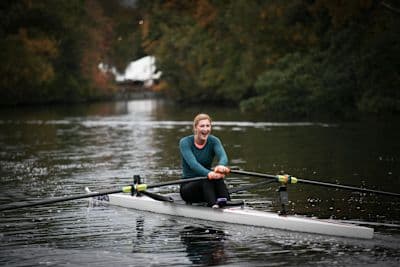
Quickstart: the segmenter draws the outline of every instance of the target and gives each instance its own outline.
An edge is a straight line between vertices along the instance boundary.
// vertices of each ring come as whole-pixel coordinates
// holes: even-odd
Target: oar
[[[70,196],[53,198],[36,201],[28,202],[20,202],[7,204],[0,206],[0,211],[3,211],[29,207],[42,205],[55,203],[68,201],[73,200],[93,197],[102,195],[120,193],[127,193],[131,192],[132,187],[131,185],[125,186],[119,189],[110,190],[106,190],[95,192]],[[160,187],[165,186],[181,184],[196,181],[209,179],[206,177],[194,177],[196,178],[191,178],[175,180],[171,181],[158,183],[149,185],[145,184],[139,184],[135,185],[135,190],[140,191],[144,191],[147,189]]]
[[[390,192],[383,191],[370,189],[344,185],[335,184],[305,179],[301,179],[293,177],[286,175],[274,175],[254,172],[238,170],[231,170],[230,173],[257,177],[264,178],[273,179],[278,182],[289,183],[300,183],[309,184],[327,187],[342,189],[354,191],[372,193],[390,196],[400,197],[400,193]]]

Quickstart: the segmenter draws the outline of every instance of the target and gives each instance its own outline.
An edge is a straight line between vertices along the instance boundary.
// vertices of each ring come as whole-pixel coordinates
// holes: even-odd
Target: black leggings
[[[206,202],[209,207],[215,204],[218,198],[225,198],[228,200],[230,200],[229,192],[223,179],[214,179],[212,180],[203,180],[182,184],[180,187],[180,193],[183,200],[189,203],[193,203]]]

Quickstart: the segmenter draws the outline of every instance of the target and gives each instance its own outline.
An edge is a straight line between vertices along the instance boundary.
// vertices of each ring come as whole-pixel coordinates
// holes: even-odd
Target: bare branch
[[[389,4],[385,3],[387,2],[382,1],[381,4],[385,7],[392,11],[400,14],[400,9],[393,7]]]

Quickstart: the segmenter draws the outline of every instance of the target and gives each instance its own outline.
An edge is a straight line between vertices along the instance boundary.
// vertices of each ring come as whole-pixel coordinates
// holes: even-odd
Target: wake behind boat
[[[288,215],[282,216],[273,212],[259,211],[249,208],[244,205],[215,209],[198,205],[190,205],[185,203],[180,199],[179,194],[171,194],[164,196],[170,201],[159,201],[142,194],[138,195],[133,195],[126,193],[118,193],[116,194],[106,194],[93,197],[93,201],[139,210],[174,216],[184,217],[212,221],[277,229],[317,234],[346,237],[368,239],[373,238],[374,230],[371,228],[343,223],[333,220],[322,220],[299,216]],[[91,192],[87,187],[86,192]]]

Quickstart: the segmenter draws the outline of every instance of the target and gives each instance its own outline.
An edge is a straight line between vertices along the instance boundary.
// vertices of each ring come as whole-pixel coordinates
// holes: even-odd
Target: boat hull
[[[165,202],[154,200],[145,196],[132,196],[128,194],[112,194],[110,195],[100,196],[97,200],[118,206],[162,214],[199,219],[204,220],[246,225],[309,233],[336,236],[367,239],[372,239],[374,231],[372,228],[337,222],[333,220],[322,220],[298,216],[281,216],[272,212],[259,211],[247,208],[239,207],[233,207],[218,209],[214,209],[206,207],[173,202]]]

